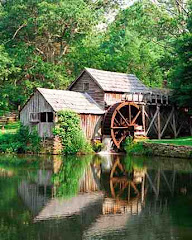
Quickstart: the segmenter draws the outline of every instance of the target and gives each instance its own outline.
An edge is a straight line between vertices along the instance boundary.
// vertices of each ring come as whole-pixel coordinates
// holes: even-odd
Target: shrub
[[[0,135],[0,152],[7,153],[24,153],[28,152],[33,153],[38,153],[40,149],[40,141],[41,141],[36,130],[34,128],[31,132],[28,127],[24,126],[21,125],[16,133],[7,133]]]
[[[103,146],[102,142],[99,140],[94,140],[92,143],[92,147],[93,151],[98,152],[100,152]]]
[[[53,131],[54,136],[58,136],[61,140],[63,148],[63,153],[65,154],[86,153],[91,152],[91,148],[90,144],[86,139],[83,132],[82,131],[80,125],[80,119],[78,115],[74,112],[70,110],[66,110],[58,112],[58,122],[56,126]]]
[[[125,151],[126,152],[131,155],[143,155],[150,156],[152,155],[152,151],[150,149],[146,149],[143,147],[143,143],[141,142],[135,142],[132,137],[127,137],[123,143],[123,148]]]

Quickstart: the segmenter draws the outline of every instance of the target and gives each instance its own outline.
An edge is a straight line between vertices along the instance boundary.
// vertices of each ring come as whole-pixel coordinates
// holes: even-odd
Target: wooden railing
[[[151,91],[152,92],[135,92],[127,93],[122,96],[122,100],[125,101],[129,101],[133,102],[142,103],[153,105],[161,104],[162,105],[168,105],[169,103],[169,95],[165,93],[159,93]]]

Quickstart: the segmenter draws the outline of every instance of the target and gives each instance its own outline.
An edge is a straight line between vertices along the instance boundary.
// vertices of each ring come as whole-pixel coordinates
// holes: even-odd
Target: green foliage
[[[148,156],[152,155],[152,151],[151,153],[150,149],[146,149],[143,147],[143,143],[141,142],[135,142],[132,138],[128,137],[129,138],[126,138],[123,144],[123,147],[126,153],[128,153],[130,155],[144,155]]]
[[[74,64],[74,71],[79,71],[86,66],[112,71],[125,72],[134,74],[146,84],[153,87],[161,86],[163,80],[167,80],[172,62],[172,48],[170,43],[172,40],[172,36],[177,34],[178,30],[174,23],[174,19],[165,10],[160,8],[154,4],[151,4],[151,1],[139,1],[126,9],[120,11],[113,22],[109,24],[105,32],[102,32],[92,35],[85,40],[74,49],[74,56],[73,60]]]
[[[24,153],[28,152],[33,153],[38,153],[40,150],[40,141],[41,141],[36,130],[35,129],[31,131],[29,129],[27,126],[20,126],[17,131],[11,129],[4,132],[6,133],[0,133],[0,152],[7,153]]]
[[[102,142],[99,140],[94,140],[92,143],[92,147],[93,151],[98,152],[100,152],[103,146]]]
[[[54,135],[55,135],[60,137],[63,147],[63,153],[65,154],[86,153],[91,152],[91,147],[87,140],[86,139],[83,132],[82,131],[80,125],[80,119],[78,115],[74,112],[70,110],[66,110],[58,112],[58,121],[57,126],[53,129]]]
[[[98,23],[104,17],[105,11],[114,6],[116,0],[107,2],[87,0],[60,0],[56,1],[44,0],[28,0],[24,1],[18,0],[12,1],[3,1],[0,5],[0,90],[3,94],[0,97],[0,108],[16,109],[18,105],[22,105],[33,91],[37,87],[59,88],[63,89],[67,87],[72,79],[71,72],[69,67],[71,63],[67,58],[76,43],[80,43],[85,36],[89,34]],[[1,84],[3,80],[3,86]]]
[[[84,67],[91,67],[106,70],[133,73],[148,86],[161,87],[164,80],[171,81],[175,91],[175,97],[181,105],[185,105],[189,100],[191,95],[191,26],[191,17],[190,8],[185,4],[186,11],[182,9],[173,1],[159,1],[155,4],[148,0],[136,1],[124,10],[118,7],[124,1],[118,0],[105,1],[79,0],[59,0],[55,1],[47,0],[16,0],[12,1],[2,1],[0,7],[0,110],[15,110],[18,106],[23,104],[36,87],[41,87],[65,89]],[[110,24],[106,19],[115,9],[116,15],[115,19]],[[105,21],[107,29],[99,29]]]
[[[82,177],[85,170],[85,169],[88,165],[92,159],[92,156],[86,155],[88,156],[83,156],[83,158],[74,156],[72,156],[65,158],[63,163],[58,173],[54,174],[52,178],[53,183],[56,187],[56,196],[60,197],[69,198],[76,195],[78,193],[79,189],[79,182]]]
[[[172,85],[174,89],[173,101],[182,107],[192,107],[192,103],[191,99],[192,93],[192,23],[192,12],[191,14],[192,7],[192,3],[191,1],[190,8],[190,9],[187,20],[187,28],[175,42],[175,48],[176,54],[175,61],[175,65],[173,69],[172,76]]]

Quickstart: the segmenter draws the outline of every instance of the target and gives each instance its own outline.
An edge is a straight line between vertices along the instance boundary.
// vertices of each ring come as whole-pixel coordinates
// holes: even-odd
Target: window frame
[[[29,122],[32,123],[53,123],[54,121],[54,112],[30,112],[29,115]],[[42,121],[42,117],[44,120],[46,121]],[[43,115],[45,116],[42,116]]]
[[[34,123],[39,123],[40,121],[40,116],[39,112],[29,112],[29,122]],[[34,117],[35,116],[37,117]]]
[[[83,85],[83,90],[84,92],[89,91],[90,87],[90,83],[88,82],[84,82]],[[88,86],[88,87],[87,88],[87,86]]]

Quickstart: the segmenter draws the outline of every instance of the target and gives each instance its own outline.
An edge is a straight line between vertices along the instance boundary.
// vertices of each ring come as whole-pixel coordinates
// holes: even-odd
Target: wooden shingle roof
[[[73,82],[69,88],[70,89],[73,85],[81,76],[85,71],[89,74],[94,81],[99,85],[102,90],[109,92],[121,92],[125,93],[136,92],[144,92],[148,91],[148,89],[135,75],[131,74],[122,73],[99,70],[90,68],[85,68],[81,75],[80,76],[77,80]]]
[[[42,88],[37,88],[37,89],[45,99],[51,106],[55,112],[66,109],[70,109],[78,113],[91,114],[104,114],[104,112],[101,108],[87,93],[83,93],[71,91],[63,90],[58,90]]]

